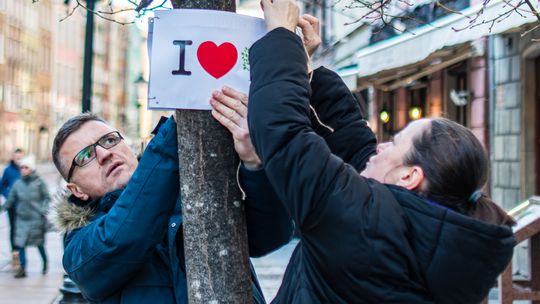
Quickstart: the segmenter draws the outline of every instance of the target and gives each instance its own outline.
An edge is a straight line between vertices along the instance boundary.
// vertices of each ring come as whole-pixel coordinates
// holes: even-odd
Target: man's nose
[[[112,155],[111,151],[102,147],[98,145],[97,144],[95,148],[96,150],[96,159],[100,165],[106,162],[108,158],[110,158]]]

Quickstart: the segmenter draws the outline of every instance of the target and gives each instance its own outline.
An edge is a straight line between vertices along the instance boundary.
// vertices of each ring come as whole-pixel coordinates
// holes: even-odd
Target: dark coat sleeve
[[[69,233],[63,259],[64,269],[90,301],[100,301],[121,289],[139,271],[144,267],[156,245],[162,241],[165,236],[168,221],[177,200],[179,192],[179,169],[177,152],[176,127],[171,117],[168,122],[162,126],[159,133],[152,139],[128,185],[107,214],[97,219],[87,226]]]
[[[16,181],[11,189],[8,194],[7,199],[3,206],[2,205],[2,210],[7,210],[12,208],[18,201],[17,191],[15,186],[16,186],[19,181]]]
[[[312,93],[310,103],[319,119],[312,114],[312,124],[316,132],[323,137],[333,153],[352,165],[359,171],[363,169],[370,155],[375,154],[376,141],[375,136],[363,118],[357,101],[338,75],[334,72],[322,67],[315,70],[311,83]],[[246,204],[246,217],[250,254],[253,257],[263,256],[284,245],[290,240],[294,226],[289,214],[280,201],[267,178],[265,170],[251,171],[241,167],[240,172],[240,180],[247,193]],[[332,131],[321,124],[319,120],[333,129]]]
[[[332,131],[321,125],[315,117],[312,118],[312,125],[315,131],[324,138],[332,153],[339,157],[356,168],[359,172],[363,170],[370,156],[374,154],[376,150],[376,140],[375,136],[362,115],[361,110],[356,99],[347,87],[339,75],[332,71],[323,67],[320,67],[314,71],[311,83],[311,88],[312,92],[310,100],[310,104],[314,109],[320,121],[333,129]]]
[[[240,167],[240,180],[242,187],[246,192],[245,210],[248,236],[249,251],[251,257],[259,257],[267,254],[290,242],[293,230],[293,223],[291,218],[283,204],[281,204],[277,195],[271,185],[264,170],[253,171]]]
[[[7,173],[5,169],[0,180],[0,194],[4,196],[7,199],[9,195],[8,188]]]
[[[7,199],[12,186],[19,178],[20,174],[17,170],[19,170],[11,163],[9,164],[8,164],[4,171],[2,175],[2,178],[0,182],[0,194],[4,196]]]
[[[366,180],[360,177],[356,170],[331,152],[324,139],[314,132],[309,116],[310,84],[308,79],[305,52],[299,37],[286,29],[277,28],[255,43],[250,52],[252,80],[250,91],[250,110],[248,116],[249,129],[256,151],[262,160],[269,179],[279,197],[289,211],[302,233],[314,228],[324,226],[334,231],[327,235],[329,239],[339,231],[339,226],[335,226],[341,215],[349,209],[354,214],[370,200],[370,191]]]

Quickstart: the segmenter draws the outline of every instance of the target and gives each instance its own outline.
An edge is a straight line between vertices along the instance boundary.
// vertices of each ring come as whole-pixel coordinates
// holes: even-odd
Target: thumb
[[[271,6],[272,2],[271,0],[261,0],[260,5],[262,10],[263,10],[264,12],[265,8],[269,8]]]

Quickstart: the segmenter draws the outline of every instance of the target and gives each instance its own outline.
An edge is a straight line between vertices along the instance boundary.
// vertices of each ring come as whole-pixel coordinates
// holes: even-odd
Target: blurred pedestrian
[[[13,185],[20,177],[20,171],[19,167],[21,159],[24,157],[24,151],[18,147],[13,153],[12,157],[5,169],[3,173],[2,178],[0,182],[0,194],[4,196],[7,200],[10,191]],[[10,228],[10,242],[12,253],[12,266],[17,269],[19,265],[19,252],[14,244],[15,224],[15,210],[16,206],[15,205],[7,210]]]
[[[45,181],[35,172],[36,164],[34,156],[30,155],[23,158],[20,162],[20,167],[21,177],[13,186],[9,195],[6,204],[1,208],[9,210],[15,206],[15,230],[14,243],[17,247],[19,252],[20,266],[14,277],[19,278],[26,277],[26,259],[25,248],[31,246],[37,246],[43,262],[42,274],[46,274],[48,269],[47,256],[44,248],[46,227],[47,222],[46,219],[50,197]]]

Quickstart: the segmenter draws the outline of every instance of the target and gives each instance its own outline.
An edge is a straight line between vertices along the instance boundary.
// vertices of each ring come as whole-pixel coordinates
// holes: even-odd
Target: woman
[[[374,135],[364,124],[354,131],[342,122],[358,114],[350,105],[355,101],[337,75],[326,70],[315,70],[311,86],[305,50],[299,37],[294,34],[297,25],[312,31],[299,21],[297,4],[292,0],[262,0],[269,33],[253,45],[250,51],[251,77],[250,100],[248,120],[250,135],[270,181],[299,229],[301,240],[290,261],[275,303],[478,303],[483,299],[511,258],[515,241],[510,226],[514,221],[479,191],[486,181],[488,161],[480,144],[468,129],[445,119],[424,119],[411,123],[390,142],[373,147]],[[311,123],[310,99],[320,116],[317,123]]]
[[[19,251],[20,267],[14,276],[16,278],[21,278],[26,277],[26,262],[25,247],[32,246],[37,246],[43,262],[42,273],[45,275],[48,269],[47,260],[47,256],[44,247],[45,237],[46,217],[50,196],[46,185],[40,176],[38,176],[35,170],[35,158],[31,155],[22,158],[20,165],[21,177],[14,185],[2,210],[9,209],[12,205],[16,204],[15,215],[16,220],[15,239],[15,243]]]

